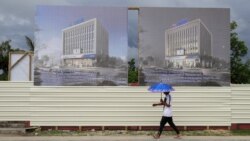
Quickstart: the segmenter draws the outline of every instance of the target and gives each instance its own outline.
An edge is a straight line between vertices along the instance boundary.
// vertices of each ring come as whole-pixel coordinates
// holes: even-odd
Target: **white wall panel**
[[[159,102],[160,94],[156,93],[151,93],[147,91],[147,87],[31,87],[31,103],[32,107],[30,111],[34,111],[31,117],[31,125],[40,125],[55,126],[59,125],[63,126],[72,125],[80,126],[89,125],[95,125],[104,126],[108,125],[127,126],[131,125],[158,126],[162,113],[162,108],[160,107],[156,108],[151,106],[153,102]],[[172,93],[173,99],[173,106],[176,124],[181,126],[190,125],[199,125],[203,126],[212,125],[230,126],[231,122],[230,93],[231,95],[230,87],[209,87],[209,89],[202,87],[175,87],[176,91]]]
[[[232,98],[231,102],[232,112],[232,123],[250,123],[250,85],[247,85],[241,84],[239,85],[232,85]]]
[[[30,119],[30,110],[29,112],[30,104],[30,87],[34,84],[31,82],[18,82],[4,81],[0,81],[0,121],[29,121]]]
[[[101,126],[110,126],[114,125],[121,126],[158,126],[162,113],[162,107],[152,107],[152,103],[158,102],[160,98],[160,94],[156,93],[151,93],[147,91],[147,87],[53,87],[33,86],[32,82],[0,82],[0,120],[13,120],[17,121],[24,120],[30,120],[32,126],[81,126],[88,125],[92,126],[96,125]],[[231,114],[235,122],[238,120],[245,122],[249,117],[250,109],[246,107],[250,107],[241,103],[238,100],[239,97],[246,105],[248,101],[244,97],[250,90],[244,88],[240,95],[232,99],[233,105],[233,109],[240,109],[231,113],[231,87],[175,87],[176,91],[172,93],[174,118],[176,125],[181,126],[231,126]],[[245,105],[246,109],[242,110]],[[240,116],[236,113],[240,112]]]

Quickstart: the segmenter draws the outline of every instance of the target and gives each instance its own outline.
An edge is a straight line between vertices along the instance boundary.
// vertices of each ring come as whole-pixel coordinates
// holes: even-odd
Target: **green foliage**
[[[33,41],[30,37],[26,36],[25,37],[27,46],[28,46],[30,51],[34,51],[35,46]]]
[[[8,78],[8,67],[9,53],[11,50],[11,46],[10,44],[11,40],[9,40],[2,42],[0,45],[0,68],[3,72],[2,76],[1,74],[0,76],[0,80],[7,80]]]
[[[2,73],[4,74],[0,75],[0,81],[7,81],[8,79],[8,75],[6,73]]]
[[[132,59],[128,62],[129,67],[128,70],[128,83],[137,83],[138,81],[138,70],[135,65],[135,61],[136,60]]]
[[[4,81],[8,80],[8,75],[9,59],[9,53],[15,51],[22,51],[24,50],[16,49],[12,49],[10,44],[11,42],[11,40],[6,40],[8,41],[4,41],[0,43],[0,70],[4,71],[3,72],[0,76],[0,80],[4,80]]]
[[[237,136],[249,136],[250,134],[250,130],[233,130],[231,131],[232,135]]]
[[[128,62],[129,68],[131,70],[135,71],[136,67],[135,66],[135,59],[134,58],[132,59]]]
[[[137,83],[138,81],[138,70],[136,70],[134,71],[129,69],[128,74],[128,83]]]
[[[231,37],[230,41],[231,45],[231,57],[230,55],[231,61],[231,83],[238,84],[246,83],[250,83],[250,65],[249,61],[246,63],[245,64],[243,63],[241,58],[245,56],[247,53],[248,49],[244,41],[242,41],[238,38],[238,34],[235,31],[238,25],[237,24],[234,20],[230,25],[231,29],[231,32],[230,37]]]

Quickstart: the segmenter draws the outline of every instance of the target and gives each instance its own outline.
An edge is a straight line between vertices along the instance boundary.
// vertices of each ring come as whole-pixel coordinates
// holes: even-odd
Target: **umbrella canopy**
[[[163,83],[158,83],[151,85],[148,89],[149,91],[154,92],[162,92],[160,93],[164,92],[167,92],[174,91],[173,87],[171,85]]]

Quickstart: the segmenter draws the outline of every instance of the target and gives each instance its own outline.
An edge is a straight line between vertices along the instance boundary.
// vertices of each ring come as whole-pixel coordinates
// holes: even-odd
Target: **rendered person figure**
[[[175,138],[180,138],[180,133],[179,131],[173,122],[172,115],[172,114],[171,97],[170,92],[164,92],[165,96],[164,100],[162,100],[161,98],[160,103],[155,103],[151,106],[156,107],[154,106],[159,106],[163,105],[163,109],[164,109],[162,118],[160,122],[160,126],[158,132],[158,133],[153,136],[155,139],[159,139],[166,123],[168,123],[175,131],[177,135],[176,134]]]

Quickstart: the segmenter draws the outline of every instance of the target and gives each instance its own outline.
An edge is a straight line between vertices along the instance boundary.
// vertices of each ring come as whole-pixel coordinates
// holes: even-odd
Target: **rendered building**
[[[63,61],[65,66],[72,67],[80,68],[85,67],[92,67],[96,66],[98,59],[96,58],[102,59],[100,58],[108,56],[108,33],[106,30],[96,18],[89,20],[66,28],[62,30],[63,42]]]
[[[183,21],[183,20],[165,31],[165,55],[166,65],[170,67],[177,68],[186,68],[207,67],[212,67],[211,65],[212,49],[211,44],[212,40],[212,36],[210,32],[206,26],[200,19],[197,19],[189,22],[187,21]]]

